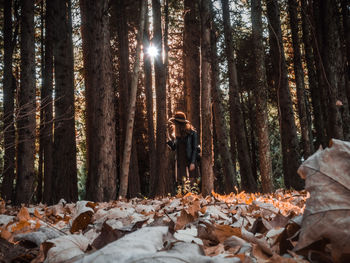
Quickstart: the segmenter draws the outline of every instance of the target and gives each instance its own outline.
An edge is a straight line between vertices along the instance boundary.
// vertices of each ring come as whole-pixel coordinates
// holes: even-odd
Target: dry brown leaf
[[[235,236],[242,237],[241,230],[240,228],[230,227],[232,226],[226,225],[221,225],[215,224],[214,226],[213,233],[216,237],[219,242],[223,242],[228,238],[232,236]]]
[[[193,218],[198,218],[198,213],[201,209],[200,204],[200,200],[197,200],[193,201],[193,203],[189,204],[188,208],[185,209],[188,214],[192,215]]]
[[[306,185],[305,189],[310,192],[310,197],[306,202],[306,206],[303,218],[299,240],[296,247],[296,251],[306,248],[315,242],[324,239],[330,240],[333,259],[336,263],[340,260],[343,254],[350,254],[350,143],[338,140],[332,139],[330,147],[323,150],[319,150],[305,161],[300,167],[298,171],[301,177],[306,180]]]
[[[73,219],[72,228],[71,226],[70,232],[72,233],[76,232],[80,230],[84,230],[88,225],[91,221],[94,211],[88,204],[92,202],[83,201],[79,201],[78,203],[77,201],[77,214],[75,218]]]
[[[178,216],[176,222],[175,226],[175,230],[183,229],[183,228],[185,225],[194,221],[194,217],[190,214],[185,211],[187,210],[182,210],[180,216]]]
[[[206,256],[214,256],[224,253],[225,251],[224,245],[221,243],[217,244],[219,245],[207,247],[205,245],[203,249]]]
[[[29,214],[28,209],[26,207],[22,206],[18,214],[17,215],[18,220],[21,221],[27,221],[31,219],[30,215]]]

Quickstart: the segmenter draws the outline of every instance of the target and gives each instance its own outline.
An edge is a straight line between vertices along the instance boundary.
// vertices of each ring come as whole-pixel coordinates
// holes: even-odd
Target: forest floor
[[[281,189],[272,194],[250,194],[243,192],[238,194],[220,195],[213,192],[211,196],[205,197],[189,193],[184,196],[170,197],[154,199],[136,199],[99,203],[84,201],[66,204],[63,200],[54,206],[36,205],[13,207],[1,202],[0,213],[1,238],[0,243],[0,262],[72,262],[283,262],[309,262],[304,257],[293,252],[297,242],[306,201],[309,194],[305,191],[287,191]]]

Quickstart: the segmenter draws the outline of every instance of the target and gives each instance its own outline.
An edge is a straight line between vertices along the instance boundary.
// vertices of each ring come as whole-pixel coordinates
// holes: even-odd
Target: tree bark
[[[221,161],[223,168],[225,181],[224,188],[225,193],[228,194],[235,191],[235,187],[238,187],[236,175],[228,142],[228,135],[227,133],[228,129],[226,126],[224,115],[224,108],[222,104],[223,100],[223,95],[219,83],[219,70],[218,66],[219,64],[217,50],[216,27],[214,32],[214,25],[211,31],[211,57],[212,79],[212,87],[211,87],[213,103],[213,108],[215,128],[215,133],[216,137],[214,141],[216,141],[216,145],[221,157]]]
[[[162,36],[161,19],[160,0],[152,0],[153,20],[154,35],[153,38],[153,44],[159,51],[159,55],[154,58],[155,78],[157,112],[156,138],[157,172],[158,183],[155,194],[162,196],[172,192],[172,181],[169,177],[167,171],[167,163],[166,134],[167,125],[166,112],[166,74],[164,65],[162,59],[163,55],[162,48]]]
[[[55,73],[55,98],[54,107],[55,111],[54,126],[53,170],[54,186],[52,190],[53,201],[57,202],[62,198],[69,202],[73,202],[78,199],[76,157],[75,123],[74,88],[74,67],[72,37],[72,26],[70,18],[70,0],[53,0],[52,6],[54,17],[53,23],[54,27],[53,40],[54,69]]]
[[[145,18],[145,24],[143,38],[144,74],[144,78],[146,97],[147,118],[148,134],[149,160],[149,172],[150,176],[149,185],[149,193],[154,193],[155,188],[156,176],[156,170],[155,172],[156,164],[156,155],[154,127],[153,112],[154,108],[153,103],[152,76],[152,71],[151,58],[147,54],[145,50],[150,45],[149,34],[148,8],[146,5]]]
[[[309,7],[305,0],[301,0],[301,8],[302,24],[303,40],[305,51],[305,57],[307,69],[308,74],[307,75],[309,84],[309,88],[311,93],[311,100],[313,112],[314,120],[314,124],[316,135],[315,149],[322,145],[326,146],[326,140],[325,136],[326,134],[324,128],[325,128],[323,114],[323,110],[321,106],[321,87],[317,81],[317,78],[315,64],[315,53],[312,46],[311,20],[309,16]]]
[[[296,189],[302,189],[303,185],[302,179],[298,176],[297,172],[300,162],[297,136],[292,104],[290,91],[288,83],[287,70],[284,51],[282,41],[282,37],[280,15],[278,4],[276,0],[267,0],[267,12],[269,23],[269,39],[271,50],[271,54],[273,69],[276,74],[274,81],[274,84],[278,93],[278,105],[280,116],[280,123],[282,147],[284,180],[286,188],[292,187]]]
[[[211,57],[210,42],[210,29],[211,17],[209,11],[209,6],[210,0],[201,0],[200,12],[201,22],[201,97],[201,126],[202,148],[201,168],[202,174],[202,192],[203,196],[210,195],[214,187],[213,162],[213,131],[211,111],[211,74],[210,61]]]
[[[184,8],[185,12],[184,19],[183,44],[183,55],[184,77],[185,100],[187,117],[195,127],[199,130],[200,124],[200,57],[199,51],[200,43],[200,24],[198,12],[198,0],[184,0]],[[200,131],[198,135],[200,139]]]
[[[141,4],[140,21],[139,30],[137,34],[137,39],[136,56],[133,74],[131,83],[130,92],[130,96],[127,117],[126,136],[125,140],[123,157],[122,168],[122,172],[120,180],[119,198],[125,198],[127,193],[128,187],[128,183],[130,160],[133,136],[133,128],[135,119],[135,115],[136,99],[139,73],[140,63],[141,46],[142,42],[143,36],[145,14],[145,1],[142,1]]]
[[[288,5],[290,20],[290,24],[292,36],[293,54],[293,62],[295,79],[297,94],[297,100],[298,110],[301,132],[303,152],[304,159],[306,160],[314,151],[312,143],[313,139],[312,137],[311,128],[307,117],[310,113],[307,107],[305,92],[304,74],[302,66],[300,47],[299,33],[298,8],[298,3],[294,0],[288,0]]]
[[[87,118],[87,160],[88,172],[86,198],[90,200],[101,201],[108,201],[116,198],[116,148],[115,127],[114,123],[115,117],[114,104],[114,90],[112,85],[109,28],[107,8],[108,8],[108,0],[102,0],[97,2],[92,0],[80,0],[82,25],[83,54],[85,71],[85,75]]]
[[[350,33],[349,35],[350,29],[350,5],[349,1],[345,0],[341,0],[342,17],[343,23],[343,31],[345,47],[346,60],[345,61],[345,70],[346,84],[347,90],[346,88],[348,101],[350,101]]]
[[[4,142],[4,161],[3,180],[1,188],[1,195],[4,200],[13,200],[13,192],[14,188],[13,186],[15,175],[15,136],[14,113],[14,95],[16,86],[13,77],[12,68],[14,43],[12,39],[13,35],[12,16],[12,0],[10,1],[4,1],[3,12],[4,12],[3,16],[4,22],[3,30],[4,52],[3,90],[4,94],[3,108]]]
[[[35,175],[34,170],[35,146],[35,64],[34,21],[34,0],[20,0],[21,14],[21,20],[20,47],[21,59],[20,68],[21,68],[19,97],[18,100],[19,112],[17,124],[18,130],[17,168],[16,199],[17,204],[32,202]]]
[[[233,128],[231,125],[230,129],[235,129],[235,133],[238,153],[238,159],[240,167],[240,172],[242,180],[242,188],[248,191],[252,192],[257,190],[256,182],[254,179],[253,172],[251,166],[251,160],[249,150],[249,146],[247,142],[247,136],[245,132],[244,125],[245,125],[242,111],[239,98],[239,85],[237,75],[237,70],[236,65],[234,60],[233,47],[233,39],[231,33],[232,32],[230,23],[229,8],[228,0],[221,0],[223,13],[224,32],[225,38],[225,51],[228,63],[229,81],[229,95],[231,98],[231,106],[230,113],[233,118]]]

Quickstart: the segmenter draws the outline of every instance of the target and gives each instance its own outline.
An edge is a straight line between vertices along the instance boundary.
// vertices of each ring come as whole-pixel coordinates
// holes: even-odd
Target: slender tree
[[[3,90],[4,95],[3,108],[4,142],[4,161],[3,180],[1,190],[1,195],[4,200],[13,200],[13,186],[15,174],[15,136],[14,113],[14,96],[16,85],[12,72],[13,52],[15,43],[12,38],[17,36],[13,36],[12,13],[12,1],[4,1],[3,12],[4,25],[3,26],[4,56]]]
[[[267,102],[267,86],[265,62],[265,52],[263,44],[262,10],[261,0],[252,0],[251,5],[252,31],[254,46],[255,65],[256,83],[254,91],[256,106],[256,122],[258,138],[260,173],[263,193],[270,192],[273,190],[272,177],[272,167],[270,146],[268,125]]]
[[[183,56],[184,78],[185,99],[187,116],[190,121],[199,131],[200,123],[200,67],[200,53],[199,55],[200,47],[200,24],[198,12],[198,0],[184,0],[184,20],[183,43]],[[200,132],[199,135],[200,138]]]
[[[153,22],[154,34],[152,44],[159,50],[159,54],[154,59],[155,77],[156,99],[157,110],[156,141],[156,148],[157,172],[158,184],[155,190],[157,195],[164,195],[172,192],[172,184],[171,180],[168,175],[167,171],[167,160],[166,137],[167,122],[166,109],[166,74],[164,64],[162,60],[163,55],[162,48],[162,38],[161,15],[161,9],[159,0],[152,0]]]
[[[32,201],[35,175],[34,168],[35,144],[35,64],[34,25],[34,0],[21,0],[20,3],[21,12],[20,37],[20,45],[21,61],[20,66],[21,70],[20,81],[20,89],[18,93],[18,103],[19,111],[17,123],[18,133],[17,166],[16,200],[16,203],[28,203]]]
[[[247,141],[247,137],[244,126],[245,126],[243,115],[240,103],[239,92],[239,85],[237,75],[237,70],[234,58],[233,47],[233,42],[231,26],[230,22],[229,7],[228,0],[221,0],[222,6],[225,41],[225,53],[227,58],[228,64],[229,83],[230,109],[230,113],[233,118],[234,123],[232,123],[230,129],[235,129],[235,134],[237,145],[238,155],[238,159],[240,167],[240,171],[242,180],[242,186],[245,190],[252,191],[257,191],[257,186],[255,182],[251,165],[251,160],[249,150],[249,146]]]
[[[83,54],[85,71],[85,75],[87,118],[87,154],[88,172],[86,198],[91,200],[102,201],[108,201],[116,198],[116,148],[115,127],[114,123],[115,119],[114,104],[114,91],[112,86],[111,71],[110,43],[108,21],[108,14],[106,11],[108,7],[108,0],[102,0],[97,2],[92,0],[80,0],[80,4],[82,25]]]
[[[297,136],[294,116],[287,74],[287,69],[282,41],[282,37],[279,6],[276,0],[267,0],[267,14],[269,22],[269,40],[271,49],[270,54],[272,62],[273,71],[275,72],[274,81],[275,89],[278,93],[278,106],[279,112],[282,147],[283,163],[284,181],[287,188],[293,187],[296,189],[300,189],[303,187],[303,183],[297,172],[300,162]]]
[[[293,54],[293,62],[295,79],[297,94],[297,101],[300,124],[302,139],[302,143],[304,159],[307,159],[313,152],[312,138],[311,127],[311,123],[308,122],[308,117],[310,113],[307,105],[305,91],[304,74],[302,64],[300,48],[299,30],[298,11],[298,3],[294,0],[288,0],[288,4],[290,23],[292,36]]]
[[[201,169],[202,173],[202,193],[204,196],[209,195],[214,188],[213,161],[213,134],[211,108],[211,84],[210,63],[211,61],[210,38],[211,18],[209,8],[210,4],[210,0],[201,0],[200,12],[201,24],[201,99],[201,125],[202,147]]]
[[[132,137],[135,118],[136,99],[138,79],[139,75],[140,63],[141,47],[143,36],[144,25],[145,15],[145,1],[141,2],[140,22],[139,29],[137,35],[136,59],[135,61],[130,90],[129,106],[128,107],[127,117],[126,136],[125,140],[123,157],[122,168],[122,173],[120,179],[120,184],[119,197],[125,198],[127,193],[128,187],[128,181],[130,161],[131,152],[133,136]]]

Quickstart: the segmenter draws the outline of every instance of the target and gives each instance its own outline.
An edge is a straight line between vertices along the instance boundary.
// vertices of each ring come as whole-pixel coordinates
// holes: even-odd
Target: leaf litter
[[[165,262],[259,262],[263,263],[350,262],[350,161],[350,143],[332,139],[332,146],[324,150],[320,150],[303,163],[298,172],[306,181],[306,190],[294,191],[280,189],[271,194],[251,193],[242,192],[237,194],[221,195],[214,192],[209,196],[205,197],[191,193],[182,196],[147,199],[137,198],[126,200],[97,203],[86,201],[68,204],[63,200],[54,206],[38,205],[15,207],[0,201],[0,262]]]

